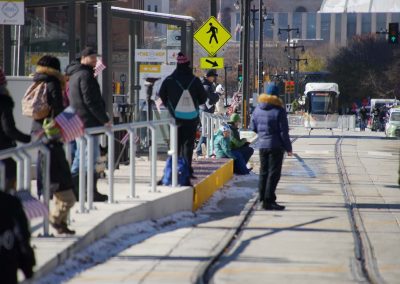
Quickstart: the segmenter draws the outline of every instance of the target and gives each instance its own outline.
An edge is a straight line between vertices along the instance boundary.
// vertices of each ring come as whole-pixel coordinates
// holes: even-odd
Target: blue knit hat
[[[274,95],[278,96],[279,94],[279,90],[278,86],[273,83],[272,83],[268,85],[266,92],[267,95]]]

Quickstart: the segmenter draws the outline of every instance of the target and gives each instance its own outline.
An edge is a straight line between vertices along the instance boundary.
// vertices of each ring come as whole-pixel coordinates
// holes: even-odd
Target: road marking
[[[330,151],[326,150],[320,150],[322,151],[314,150],[306,150],[305,153],[308,154],[312,154],[316,155],[321,154],[330,154]]]

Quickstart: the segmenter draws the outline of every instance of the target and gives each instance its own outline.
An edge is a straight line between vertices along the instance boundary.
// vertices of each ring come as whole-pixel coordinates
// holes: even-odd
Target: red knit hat
[[[7,82],[5,75],[2,69],[0,67],[0,85],[5,85]]]
[[[177,58],[177,64],[184,64],[189,63],[189,59],[181,52],[179,52]]]

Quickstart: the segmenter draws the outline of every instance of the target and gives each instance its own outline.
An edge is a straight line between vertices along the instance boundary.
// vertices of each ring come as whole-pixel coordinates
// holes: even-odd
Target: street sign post
[[[225,28],[215,17],[211,16],[196,32],[194,35],[194,38],[208,53],[211,56],[215,55],[218,51],[218,50],[222,48],[231,37],[231,35]]]
[[[203,69],[223,69],[224,67],[224,58],[218,57],[203,57],[205,58],[200,58],[200,68]]]

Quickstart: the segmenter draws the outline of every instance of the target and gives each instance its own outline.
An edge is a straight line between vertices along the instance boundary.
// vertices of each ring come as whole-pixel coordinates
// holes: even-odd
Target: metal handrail
[[[202,136],[206,137],[207,152],[206,156],[209,158],[212,154],[214,150],[213,139],[214,134],[215,130],[219,128],[223,122],[224,122],[228,121],[228,117],[219,114],[215,114],[209,113],[203,111],[201,114],[202,130]]]
[[[31,171],[30,167],[31,163],[31,155],[26,151],[33,150],[40,150],[44,154],[45,160],[45,164],[43,186],[43,203],[49,212],[50,190],[50,151],[43,140],[39,140],[32,143],[20,146],[15,148],[11,148],[0,151],[0,161],[9,158],[16,160],[17,164],[17,190],[26,189],[30,191],[31,187]],[[43,236],[49,236],[49,217],[46,213],[43,218]],[[0,169],[1,185],[0,183],[1,188],[5,189],[5,168],[3,163],[1,163]]]
[[[85,129],[85,136],[81,137],[82,143],[80,143],[80,165],[79,188],[79,195],[80,201],[79,212],[84,213],[93,209],[93,187],[94,159],[93,153],[94,151],[93,135],[106,134],[108,141],[108,203],[114,203],[114,159],[115,155],[114,142],[114,132],[126,130],[129,134],[130,147],[130,198],[136,198],[135,170],[136,168],[135,159],[136,153],[135,134],[136,130],[143,128],[149,128],[152,134],[151,159],[151,191],[156,193],[157,179],[157,151],[158,149],[156,141],[156,126],[170,125],[170,149],[167,153],[172,156],[172,186],[176,188],[178,177],[177,166],[178,160],[177,127],[174,119],[165,119],[161,120],[136,122],[114,125],[110,127],[105,126],[89,128]],[[88,175],[86,188],[85,169],[85,152],[87,146],[88,155],[86,173]],[[87,192],[87,196],[88,208],[85,208],[85,196]]]

